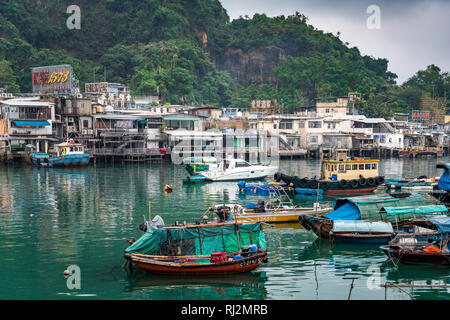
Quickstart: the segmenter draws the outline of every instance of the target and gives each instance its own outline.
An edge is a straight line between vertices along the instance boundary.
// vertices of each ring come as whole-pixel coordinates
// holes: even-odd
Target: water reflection
[[[133,164],[123,165],[99,164],[82,168],[35,168],[27,166],[0,166],[0,266],[2,277],[0,284],[0,299],[56,299],[82,296],[106,299],[347,299],[351,280],[355,281],[352,296],[356,299],[385,299],[384,289],[368,290],[367,282],[373,274],[371,267],[379,268],[381,283],[388,281],[406,284],[423,283],[449,283],[449,269],[430,266],[400,266],[396,268],[378,248],[336,243],[317,238],[313,233],[304,229],[297,223],[264,227],[270,261],[251,273],[237,276],[199,280],[155,276],[136,272],[130,280],[120,266],[123,262],[123,252],[127,245],[124,239],[137,238],[142,234],[136,227],[149,215],[148,201],[151,201],[151,216],[161,215],[167,224],[179,221],[195,221],[212,205],[232,202],[244,205],[249,201],[256,202],[263,197],[240,194],[236,182],[214,183],[184,186],[181,181],[186,175],[184,167],[165,164]],[[389,159],[381,162],[381,170],[393,177],[426,175],[430,177],[441,175],[436,168],[436,159],[399,160]],[[281,162],[282,171],[302,177],[318,175],[320,161],[293,160]],[[70,264],[79,265],[82,271],[82,290],[73,293],[68,290],[62,272]],[[450,299],[448,289],[410,289],[412,296],[418,299]],[[298,196],[293,198],[294,205],[311,206],[317,200],[313,197]],[[389,289],[387,299],[412,299],[408,294]],[[336,198],[325,196],[319,202],[331,206]],[[173,193],[164,193],[163,188],[167,183],[174,186]],[[109,270],[117,266],[112,278]]]
[[[234,275],[214,276],[202,276],[184,277],[157,275],[148,274],[140,270],[138,270],[127,278],[125,290],[129,292],[134,296],[139,295],[149,299],[160,299],[164,292],[171,291],[171,297],[177,299],[186,299],[186,297],[194,300],[217,299],[266,299],[267,293],[264,284],[267,279],[265,272],[255,271],[247,273]]]

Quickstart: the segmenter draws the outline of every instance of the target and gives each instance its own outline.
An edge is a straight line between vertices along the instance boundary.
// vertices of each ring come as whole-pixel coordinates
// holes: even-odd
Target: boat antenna
[[[319,203],[319,194],[320,186],[320,182],[318,182],[317,187],[316,198],[316,202],[314,206],[314,208],[317,212],[318,209]]]

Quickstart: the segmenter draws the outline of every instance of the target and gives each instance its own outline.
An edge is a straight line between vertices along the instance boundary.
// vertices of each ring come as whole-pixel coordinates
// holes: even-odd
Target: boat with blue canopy
[[[402,193],[344,198],[337,199],[335,206],[333,211],[322,216],[303,216],[299,218],[300,224],[320,237],[329,239],[333,227],[334,221],[340,220],[351,221],[359,220],[368,221],[380,221],[392,223],[394,229],[399,230],[403,229],[405,225],[410,224],[413,220],[428,217],[446,215],[448,210],[445,206],[433,204],[426,205],[423,196],[418,194]]]
[[[432,196],[438,200],[443,204],[450,207],[450,163],[440,163],[435,166],[437,167],[435,168],[444,169],[444,173],[442,175],[439,179],[437,186],[437,190],[435,190],[429,193]]]

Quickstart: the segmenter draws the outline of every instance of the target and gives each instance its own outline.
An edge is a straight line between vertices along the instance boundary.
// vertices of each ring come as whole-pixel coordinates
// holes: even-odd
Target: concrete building
[[[49,148],[49,142],[58,141],[52,137],[52,123],[55,119],[55,112],[54,103],[48,102],[42,102],[37,98],[32,98],[28,99],[24,98],[22,99],[11,99],[0,102],[1,133],[8,142],[11,151],[25,151],[25,145],[37,152],[48,152]]]

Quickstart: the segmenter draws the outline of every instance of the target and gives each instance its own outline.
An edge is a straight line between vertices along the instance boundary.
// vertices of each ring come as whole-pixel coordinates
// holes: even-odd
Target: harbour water
[[[450,285],[450,271],[448,266],[400,266],[396,268],[376,246],[334,244],[318,238],[296,224],[265,229],[270,262],[252,272],[233,276],[187,278],[149,275],[136,269],[131,276],[121,267],[124,262],[123,252],[127,245],[125,239],[138,238],[142,232],[137,227],[148,215],[148,202],[151,201],[152,217],[159,215],[168,223],[198,220],[213,204],[233,202],[243,204],[247,201],[257,201],[257,197],[239,195],[237,183],[230,182],[183,186],[181,180],[187,174],[183,167],[170,164],[99,164],[81,168],[41,168],[26,166],[0,166],[0,299],[184,299],[204,300],[279,299],[347,299],[352,280],[354,284],[350,299],[393,300],[424,299],[450,299],[450,289],[406,288],[405,292],[392,288],[386,290],[377,286],[384,283]],[[392,158],[381,161],[380,173],[388,178],[425,175],[429,177],[439,176],[443,173],[435,167],[437,162],[448,162],[449,158],[408,160]],[[302,177],[319,175],[319,160],[286,160],[280,162],[281,172]],[[70,265],[77,265],[81,272],[81,289],[69,289],[62,272]],[[316,198],[295,197],[294,204],[311,206]],[[169,194],[163,191],[165,184],[172,184],[175,190]],[[334,198],[324,198],[320,201],[331,205]]]

